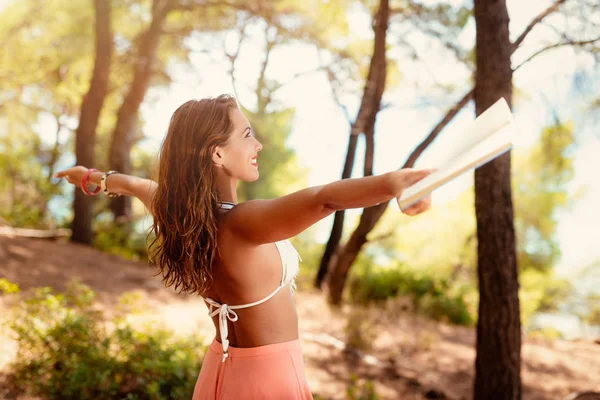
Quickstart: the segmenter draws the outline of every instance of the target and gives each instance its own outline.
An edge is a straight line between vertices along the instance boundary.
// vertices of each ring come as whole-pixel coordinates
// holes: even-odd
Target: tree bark
[[[345,210],[335,211],[334,220],[331,232],[323,254],[321,259],[319,269],[314,284],[315,288],[321,289],[330,265],[335,263],[334,256],[341,240],[343,230],[345,215]],[[344,167],[341,179],[346,179],[351,176],[355,158],[356,149],[358,138],[358,134],[354,134],[351,132],[349,139]]]
[[[520,372],[521,331],[515,237],[511,188],[511,157],[510,152],[475,170],[475,199],[478,245],[478,274],[480,295],[477,330],[477,354],[475,364],[474,399],[521,399],[522,391]],[[512,78],[511,59],[512,47],[509,37],[509,19],[505,0],[475,0],[474,12],[476,23],[476,59],[475,96],[476,112],[478,116],[500,98],[504,97],[510,105],[512,98]]]
[[[364,175],[368,176],[373,174],[374,148],[374,135],[376,118],[381,106],[381,101],[385,88],[387,70],[386,49],[386,41],[389,18],[389,0],[381,0],[378,11],[374,18],[373,25],[375,36],[373,54],[359,112],[351,131],[351,137],[349,142],[349,151],[352,143],[352,135],[356,136],[362,132],[365,136],[366,143],[365,150]],[[326,266],[331,272],[328,278],[329,299],[332,304],[340,304],[348,269],[328,267],[334,258],[326,262],[324,253],[320,269]],[[326,248],[329,247],[332,255],[338,247],[343,227],[343,213],[338,219],[339,226],[334,228],[338,230],[334,237],[333,230]],[[336,266],[345,265],[336,260]],[[346,165],[352,161],[347,158]],[[318,272],[324,276],[326,272]],[[348,150],[348,155],[352,155]]]
[[[149,84],[160,38],[163,32],[163,26],[169,12],[173,10],[173,0],[169,0],[166,5],[159,7],[159,0],[154,0],[152,20],[147,30],[141,35],[140,43],[134,65],[133,80],[126,95],[117,115],[117,121],[112,136],[109,157],[109,168],[127,174],[131,173],[130,153],[134,142],[134,132],[136,127],[139,109],[147,91]],[[122,221],[126,222],[131,219],[131,198],[127,196],[120,196],[112,199],[109,205],[116,222]]]
[[[89,90],[82,101],[79,125],[76,131],[75,146],[76,163],[80,165],[93,166],[95,162],[94,150],[97,124],[108,89],[110,65],[113,46],[110,22],[110,2],[105,0],[93,0],[96,13],[96,54],[94,68]],[[76,187],[73,206],[74,212],[71,241],[80,243],[91,244],[93,239],[91,225],[93,214],[92,210],[93,198],[86,195]]]

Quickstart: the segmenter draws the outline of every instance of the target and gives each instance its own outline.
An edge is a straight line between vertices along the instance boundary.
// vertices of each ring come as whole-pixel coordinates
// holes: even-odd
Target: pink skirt
[[[222,363],[222,346],[215,338],[207,350],[195,388],[192,400],[237,400],[241,399],[258,400],[312,400],[313,398],[304,374],[304,363],[299,339],[291,341],[250,348],[228,347],[229,357]]]

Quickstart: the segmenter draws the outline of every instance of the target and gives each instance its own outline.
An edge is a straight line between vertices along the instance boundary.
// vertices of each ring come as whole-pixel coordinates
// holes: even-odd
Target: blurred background
[[[488,270],[477,244],[514,229],[515,261],[499,268],[518,273],[518,303],[516,312],[523,343],[520,364],[524,398],[555,398],[600,387],[600,271],[600,185],[596,174],[600,169],[600,5],[591,0],[507,0],[509,43],[503,48],[484,44],[496,28],[487,22],[497,12],[492,8],[476,14],[473,1],[345,0],[313,1],[111,0],[0,0],[0,305],[1,315],[0,398],[189,398],[213,327],[199,298],[165,289],[147,260],[151,216],[138,199],[89,197],[51,175],[76,164],[155,179],[158,153],[173,111],[188,99],[234,94],[264,147],[260,155],[260,180],[239,186],[240,200],[274,197],[340,179],[388,172],[405,166],[440,167],[466,127],[487,106],[485,98],[510,97],[517,133],[510,169],[482,171],[481,180],[501,185],[506,176],[513,223],[488,231],[476,216],[495,209],[476,210],[474,173],[467,173],[434,192],[432,210],[412,219],[401,214],[395,202],[370,210],[351,210],[323,220],[293,240],[303,259],[296,293],[308,378],[316,399],[485,398],[472,389],[476,371],[476,324],[480,320],[478,270]],[[500,56],[510,65],[509,79],[492,69]],[[508,81],[508,91],[495,91],[493,83]],[[498,248],[498,259],[511,252]]]

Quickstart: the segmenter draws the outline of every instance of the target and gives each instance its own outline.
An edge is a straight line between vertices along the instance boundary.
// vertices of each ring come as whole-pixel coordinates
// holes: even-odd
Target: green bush
[[[375,391],[373,382],[368,380],[361,382],[360,383],[358,378],[355,374],[351,374],[351,380],[350,384],[346,390],[346,396],[347,400],[378,400],[379,398]]]
[[[0,294],[7,294],[18,293],[19,289],[18,285],[13,283],[9,281],[5,278],[0,278]]]
[[[105,220],[98,218],[94,223],[94,234],[93,247],[107,253],[113,254],[132,261],[148,260],[147,240],[147,232],[139,232],[134,229],[135,225],[138,221],[116,224],[109,220]],[[150,237],[148,243],[152,240]]]
[[[453,324],[470,326],[474,324],[474,319],[469,312],[466,304],[461,296],[449,296],[445,294],[429,294],[429,293],[420,298],[418,308],[425,315],[435,320],[448,322]]]
[[[407,296],[411,298],[415,309],[425,315],[436,320],[442,320],[461,325],[473,325],[473,318],[470,313],[461,293],[455,293],[446,279],[436,278],[422,273],[418,273],[402,266],[392,268],[365,268],[351,277],[349,286],[350,301],[359,304],[367,304],[401,296]]]
[[[12,365],[14,384],[23,391],[49,399],[173,399],[190,398],[201,366],[201,356],[205,350],[199,337],[177,337],[170,331],[160,328],[137,329],[127,322],[123,315],[118,315],[109,321],[105,321],[103,314],[93,307],[94,292],[84,285],[72,282],[66,294],[55,294],[48,288],[37,289],[34,294],[19,305],[10,327],[15,332],[18,345],[16,361]]]

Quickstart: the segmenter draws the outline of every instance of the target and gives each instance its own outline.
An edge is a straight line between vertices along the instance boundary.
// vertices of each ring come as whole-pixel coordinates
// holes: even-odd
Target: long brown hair
[[[173,286],[179,290],[202,295],[213,281],[212,264],[217,251],[217,230],[218,194],[216,188],[216,176],[212,159],[215,147],[225,145],[232,129],[232,124],[229,114],[230,110],[237,108],[236,100],[227,94],[215,98],[189,101],[180,106],[174,113],[171,119],[167,134],[161,147],[158,169],[158,187],[152,202],[154,219],[150,233],[154,232],[156,237],[149,246],[149,257],[159,268],[166,286]]]

